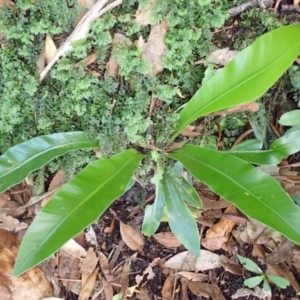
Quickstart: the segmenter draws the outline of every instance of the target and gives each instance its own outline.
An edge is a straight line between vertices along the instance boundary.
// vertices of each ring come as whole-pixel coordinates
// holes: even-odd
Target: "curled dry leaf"
[[[201,133],[192,131],[194,130],[194,126],[189,126],[191,125],[187,126],[187,128],[182,131],[181,134],[182,136],[191,137],[197,137],[201,135],[199,134]]]
[[[111,270],[109,266],[109,263],[107,258],[102,252],[98,251],[98,254],[100,266],[103,273],[107,281],[108,282],[114,281],[113,280],[113,276],[111,274]]]
[[[44,56],[47,63],[48,64],[54,56],[57,50],[57,48],[54,43],[53,39],[47,33],[45,41],[45,52]]]
[[[14,263],[21,241],[18,237],[6,230],[0,229],[0,293],[1,299],[6,299],[39,300],[44,298],[53,296],[53,288],[41,270],[36,267],[16,278],[11,278]]]
[[[217,223],[207,231],[205,239],[201,239],[201,244],[206,248],[210,250],[217,250],[221,249],[222,245],[228,241],[230,235],[229,235],[233,228],[235,224],[232,220],[228,219],[229,218],[222,217],[218,223]],[[236,213],[236,210],[234,206],[229,206],[225,211],[225,213]]]
[[[180,275],[185,278],[191,281],[201,282],[210,280],[209,279],[209,276],[205,274],[189,272],[187,271],[183,271],[176,273],[176,275]]]
[[[153,235],[153,237],[157,242],[166,247],[173,248],[180,247],[181,245],[181,244],[178,240],[174,235],[172,232],[161,232],[163,233],[158,233]]]
[[[120,222],[120,230],[122,238],[126,244],[131,250],[136,251],[142,252],[144,245],[144,239],[142,235],[137,231],[135,230],[130,226],[122,222]]]
[[[221,111],[211,114],[213,116],[220,116],[224,117],[227,115],[235,113],[247,111],[251,112],[255,112],[259,110],[259,106],[258,103],[254,102],[249,102],[251,103],[247,103],[236,106],[223,111]]]
[[[175,278],[176,278],[173,274],[173,270],[166,279],[163,286],[162,291],[162,300],[172,300],[173,298],[173,290],[175,282]]]

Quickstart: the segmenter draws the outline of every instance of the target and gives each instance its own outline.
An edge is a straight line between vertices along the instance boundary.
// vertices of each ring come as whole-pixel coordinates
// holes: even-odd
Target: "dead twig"
[[[91,23],[100,17],[113,8],[122,4],[122,0],[117,0],[111,3],[104,7],[109,0],[99,0],[94,4],[88,12],[84,15],[75,28],[71,34],[67,39],[58,49],[55,54],[40,75],[40,82],[44,79],[51,69],[59,59],[60,57],[65,56],[68,51],[72,50],[72,43],[77,40],[86,38],[87,35],[90,29]]]
[[[266,9],[272,7],[273,3],[273,0],[250,0],[242,4],[232,8],[228,11],[231,17],[234,17],[251,8],[255,7],[259,7],[262,9]]]

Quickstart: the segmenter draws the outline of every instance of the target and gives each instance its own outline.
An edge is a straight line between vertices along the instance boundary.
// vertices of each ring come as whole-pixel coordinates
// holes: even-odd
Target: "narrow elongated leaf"
[[[157,177],[155,181],[156,189],[156,196],[153,204],[151,205],[147,205],[145,212],[142,228],[142,233],[149,236],[153,235],[157,230],[160,224],[164,211],[164,204],[165,206],[163,191],[162,184],[161,182]]]
[[[280,124],[284,126],[290,126],[299,125],[300,123],[300,110],[295,110],[286,113],[282,115],[279,121]]]
[[[219,72],[216,73],[210,80],[206,81],[192,98],[181,111],[179,123],[171,139],[172,140],[186,128],[191,122],[204,115],[245,103],[253,101],[263,95],[279,78],[284,72],[293,62],[300,53],[300,24],[294,24],[288,26],[282,27],[266,34],[257,39],[254,43],[242,51],[227,65]]]
[[[229,154],[191,145],[185,145],[185,146],[169,154],[170,157],[180,161],[197,179],[206,183],[213,191],[232,203],[239,209],[247,215],[259,221],[276,230],[294,242],[300,245],[300,208],[296,206],[289,196],[275,179],[244,161]]]
[[[0,193],[23,180],[31,172],[40,168],[53,159],[66,153],[74,150],[99,147],[99,145],[93,142],[82,132],[67,132],[65,133],[58,133],[37,137],[13,147],[6,151],[0,158]]]
[[[179,241],[191,252],[198,256],[200,255],[200,238],[199,233],[196,222],[191,212],[182,198],[181,199],[181,194],[174,179],[168,172],[164,172],[163,178],[162,182],[167,216],[170,228]]]
[[[180,193],[181,198],[192,206],[198,208],[198,209],[202,208],[202,202],[197,192],[191,184],[184,178],[176,178],[177,186],[178,190]]]
[[[140,161],[145,156],[132,148],[110,158],[102,158],[92,163],[80,172],[68,183],[61,188],[54,197],[50,200],[36,217],[26,233],[22,242],[17,258],[13,275],[17,276],[28,270],[48,257],[57,250],[70,239],[99,217],[115,199],[124,193],[132,176]]]
[[[227,152],[238,157],[250,163],[262,165],[272,165],[279,164],[283,158],[288,156],[299,151],[300,151],[300,131],[296,131],[286,134],[272,143],[269,150],[265,150],[243,151],[237,150],[234,148]]]

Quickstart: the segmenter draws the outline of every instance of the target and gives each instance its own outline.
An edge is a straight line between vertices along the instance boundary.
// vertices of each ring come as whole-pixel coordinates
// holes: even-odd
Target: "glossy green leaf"
[[[239,255],[237,255],[238,259],[240,262],[244,267],[246,269],[254,273],[261,274],[262,274],[262,271],[256,263],[249,259],[241,256]]]
[[[200,238],[198,229],[197,224],[191,212],[182,198],[176,182],[172,176],[166,171],[164,173],[162,183],[165,202],[166,211],[169,224],[172,231],[179,241],[191,252],[198,256],[200,255]]]
[[[275,284],[279,287],[283,289],[287,288],[288,285],[290,285],[290,282],[286,279],[280,276],[270,275],[266,276]]]
[[[300,209],[292,200],[275,179],[244,161],[227,153],[217,151],[191,145],[187,145],[169,154],[170,157],[179,161],[191,172],[193,176],[207,184],[213,191],[232,203],[240,210],[247,215],[261,222],[279,232],[294,242],[300,245]]]
[[[82,132],[67,132],[65,133],[58,133],[37,137],[13,147],[6,151],[0,158],[0,193],[23,180],[31,172],[40,168],[53,159],[66,153],[74,150],[99,147],[99,145],[93,142]]]
[[[183,178],[175,178],[175,180],[177,184],[178,191],[180,192],[180,196],[181,198],[192,206],[199,209],[200,208],[202,208],[202,202],[197,192],[194,188],[186,179],[182,177]]]
[[[239,150],[233,149],[227,152],[244,160],[250,163],[261,165],[272,165],[279,164],[283,158],[300,151],[300,131],[296,131],[286,134],[272,143],[269,150],[243,151]]]
[[[254,43],[242,51],[228,64],[220,71],[216,73],[213,77],[206,81],[181,111],[179,123],[171,139],[172,140],[184,130],[188,125],[199,117],[244,103],[250,102],[255,100],[264,94],[279,78],[292,63],[300,53],[300,24],[295,24],[282,27],[266,34],[257,39]]]
[[[63,186],[38,214],[30,226],[23,239],[17,258],[13,274],[16,277],[41,262],[55,252],[65,243],[98,218],[116,198],[120,196],[124,193],[133,174],[144,155],[133,149],[130,149],[123,152],[110,158],[103,158],[96,161],[89,165],[75,176],[71,181]]]
[[[280,124],[284,126],[290,126],[299,125],[300,123],[300,110],[295,110],[286,113],[282,115],[279,121]]]
[[[155,187],[156,185],[155,198],[154,203],[151,205],[147,205],[143,221],[142,230],[140,231],[146,235],[150,236],[154,234],[157,230],[160,224],[164,211],[164,204],[165,206],[162,184],[159,178],[155,178]]]
[[[264,275],[259,275],[261,276],[257,276],[244,280],[244,285],[250,288],[253,288],[260,284],[265,277]]]
[[[232,147],[232,151],[243,151],[256,150],[260,150],[262,148],[263,144],[261,140],[257,139],[251,139],[243,141],[237,145],[233,148]]]

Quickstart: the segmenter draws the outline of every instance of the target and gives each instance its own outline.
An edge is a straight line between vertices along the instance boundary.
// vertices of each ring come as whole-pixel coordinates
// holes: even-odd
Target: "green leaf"
[[[284,289],[287,288],[288,285],[290,285],[290,282],[286,279],[282,277],[273,275],[267,275],[268,279],[269,279],[280,288]]]
[[[180,197],[185,201],[190,204],[190,205],[199,209],[202,208],[202,202],[197,192],[194,188],[185,178],[181,177],[182,178],[174,178],[177,184],[178,191],[180,192]]]
[[[300,209],[283,189],[277,181],[265,173],[238,158],[226,153],[191,145],[186,145],[169,154],[169,157],[180,161],[192,174],[196,178],[207,184],[213,191],[232,203],[241,211],[247,215],[261,222],[279,232],[295,243],[300,244]]]
[[[75,176],[71,181],[63,186],[38,214],[30,226],[23,239],[17,258],[13,274],[13,276],[17,276],[33,267],[47,258],[61,247],[65,243],[98,218],[107,208],[113,201],[124,193],[133,174],[144,155],[133,149],[130,149],[123,152],[110,158],[103,158],[96,161],[89,165]]]
[[[250,140],[246,140],[240,143],[233,148],[232,149],[231,151],[243,151],[256,150],[260,150],[262,148],[263,144],[261,140],[257,139],[248,139]]]
[[[157,230],[160,224],[164,211],[164,204],[165,206],[163,191],[161,180],[158,179],[160,178],[155,177],[154,180],[156,188],[156,196],[153,204],[151,205],[147,205],[145,212],[142,228],[142,233],[149,236],[153,235]]]
[[[286,113],[282,115],[279,121],[280,124],[284,126],[290,126],[299,125],[300,123],[300,110],[295,110]]]
[[[243,151],[237,150],[234,148],[227,152],[244,160],[250,163],[261,165],[272,165],[279,164],[283,158],[295,153],[300,150],[300,131],[295,131],[288,134],[286,134],[272,143],[269,150]]]
[[[269,284],[265,276],[263,283],[263,290],[267,292],[271,292],[271,289]]]
[[[200,257],[200,238],[198,229],[197,224],[191,212],[182,198],[176,182],[173,177],[166,170],[164,173],[162,182],[165,202],[167,216],[170,228],[179,241],[191,252],[196,255]]]
[[[272,86],[294,61],[300,52],[300,23],[287,26],[285,26],[265,34],[259,38],[251,45],[242,51],[228,64],[219,72],[216,73],[213,77],[206,81],[181,111],[180,116],[179,123],[171,139],[171,142],[178,135],[192,122],[198,118],[205,115],[241,104],[253,101],[261,96]]]
[[[257,276],[244,280],[244,285],[250,288],[253,288],[260,284],[261,282],[265,277],[264,275],[259,275],[261,276]]]
[[[262,274],[262,271],[256,263],[251,260],[247,258],[245,258],[239,255],[237,255],[238,258],[240,262],[244,267],[245,268],[250,271],[254,273],[261,274]]]
[[[0,193],[23,180],[29,173],[40,168],[53,159],[70,151],[81,149],[98,147],[99,145],[93,142],[82,132],[68,132],[64,133],[57,133],[44,136],[40,136],[15,146],[6,151],[0,158]]]

